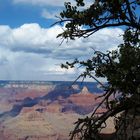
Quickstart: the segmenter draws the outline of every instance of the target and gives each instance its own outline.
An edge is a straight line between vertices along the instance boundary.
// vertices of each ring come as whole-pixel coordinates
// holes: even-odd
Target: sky
[[[81,59],[85,59],[90,58],[94,54],[93,49],[103,51],[110,50],[114,48],[122,42],[122,37],[119,35],[123,34],[123,30],[119,28],[107,28],[99,31],[94,34],[88,38],[85,39],[81,38],[77,39],[74,41],[65,41],[60,46],[61,40],[60,38],[56,38],[57,35],[63,31],[61,25],[50,26],[59,19],[55,17],[60,15],[58,13],[64,9],[64,1],[69,1],[67,0],[0,0],[0,80],[35,80],[58,81],[74,81],[77,77],[83,70],[82,68],[74,68],[66,70],[67,69],[61,69],[60,65],[68,61],[72,62],[75,58]],[[91,0],[87,0],[87,6],[90,5]],[[76,2],[73,0],[68,0],[74,4]]]

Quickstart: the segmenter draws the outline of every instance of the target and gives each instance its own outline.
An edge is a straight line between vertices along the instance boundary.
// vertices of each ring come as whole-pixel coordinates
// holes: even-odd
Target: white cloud
[[[122,41],[122,37],[118,37],[124,32],[122,30],[118,28],[106,29],[101,30],[93,35],[86,39],[81,38],[74,41],[69,41],[68,43],[64,42],[60,47],[59,45],[61,41],[62,40],[56,38],[57,35],[62,32],[62,28],[61,27],[57,25],[53,27],[49,28],[41,28],[38,24],[34,23],[30,24],[25,24],[20,27],[12,29],[10,27],[6,26],[0,26],[0,46],[6,47],[12,51],[21,52],[33,53],[37,54],[41,54],[46,57],[53,57],[59,59],[67,59],[79,57],[85,57],[92,54],[93,53],[91,47],[95,49],[103,51],[104,50],[110,49],[115,47]]]
[[[47,73],[46,74],[50,73],[48,74],[55,74],[53,73],[57,74],[61,74],[59,75],[66,74],[75,74],[76,69],[75,68],[67,69],[63,69],[59,66],[57,65],[56,67],[56,65],[48,69]],[[44,72],[46,70],[45,66],[44,68]]]
[[[12,1],[16,4],[22,3],[20,4],[30,4],[40,6],[64,6],[64,2],[68,2],[75,3],[74,0],[14,0]]]
[[[58,66],[62,63],[71,59],[80,58],[85,59],[93,54],[92,47],[98,50],[105,51],[103,50],[111,49],[115,47],[122,42],[122,37],[118,36],[123,33],[122,29],[117,28],[113,28],[101,30],[90,37],[86,39],[81,38],[74,41],[69,41],[68,43],[64,42],[60,47],[60,39],[55,39],[58,33],[62,32],[62,28],[57,25],[53,27],[44,29],[35,23],[31,24],[25,24],[19,27],[15,28],[11,28],[8,26],[0,26],[0,79],[15,79],[19,80],[23,79],[42,80],[73,80],[80,72],[80,70],[73,69],[67,70],[62,69]]]
[[[20,27],[13,29],[9,28],[11,27],[4,26],[0,26],[0,45],[5,47],[5,46],[11,50],[18,51],[30,52],[37,53],[47,53],[53,49],[56,45],[57,47],[58,41],[56,38],[56,36],[61,30],[62,32],[61,27],[57,26],[54,27],[49,29],[41,28],[38,24],[34,23],[32,24],[25,24]]]

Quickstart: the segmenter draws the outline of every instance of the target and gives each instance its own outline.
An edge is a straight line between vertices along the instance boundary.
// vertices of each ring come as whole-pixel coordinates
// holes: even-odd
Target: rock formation
[[[0,88],[0,99],[2,106],[0,107],[0,111],[2,114],[0,120],[0,140],[68,140],[69,133],[73,128],[73,123],[79,118],[84,116],[82,115],[87,115],[92,112],[94,107],[98,106],[100,99],[96,100],[98,95],[89,92],[88,88],[85,85],[80,92],[80,86],[77,84],[71,88],[70,93],[68,88],[62,89],[61,87],[53,88],[52,84],[49,90],[49,86],[45,87],[44,85],[40,87],[39,86],[35,87],[34,85],[30,87],[22,88],[18,86],[13,87],[9,86],[4,88]],[[103,108],[99,108],[99,112],[103,112]],[[73,91],[77,91],[74,94]]]

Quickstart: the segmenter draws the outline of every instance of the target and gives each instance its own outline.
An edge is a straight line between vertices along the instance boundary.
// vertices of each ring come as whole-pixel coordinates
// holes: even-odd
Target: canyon
[[[68,140],[70,131],[74,128],[74,122],[79,118],[85,117],[91,114],[92,112],[98,105],[102,98],[96,98],[100,95],[104,93],[103,92],[96,83],[76,83],[72,85],[70,82],[20,82],[12,81],[5,83],[1,81],[0,94],[0,140]],[[106,110],[102,105],[98,111],[99,114],[105,112]]]

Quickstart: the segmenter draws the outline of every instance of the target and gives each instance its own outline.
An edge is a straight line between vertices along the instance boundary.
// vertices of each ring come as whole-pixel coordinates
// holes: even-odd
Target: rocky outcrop
[[[94,104],[96,101],[96,99],[97,95],[93,94],[88,91],[87,87],[83,87],[83,88],[80,93],[75,94],[71,94],[70,97],[66,98],[69,100],[74,103],[78,105]]]
[[[28,97],[31,97],[29,98],[33,99],[37,97],[41,97],[46,95],[47,93],[48,95],[49,89],[48,91],[46,90],[42,91],[41,89],[39,90],[40,89],[34,90],[36,89],[31,89],[27,90],[28,89],[25,90],[21,93],[20,94],[16,94],[15,99],[18,100],[22,100]]]
[[[80,94],[84,95],[82,94],[86,95],[90,95],[91,93],[90,94],[86,86],[85,85],[79,94]]]
[[[53,135],[39,136],[34,136],[30,135],[23,138],[19,138],[18,140],[58,140],[58,136],[59,137],[57,134],[53,134]]]
[[[49,112],[53,113],[57,113],[62,111],[62,105],[58,103],[60,102],[57,101],[55,101],[53,102],[46,107],[46,111]]]
[[[27,113],[26,112],[24,119],[26,121],[45,121],[44,117],[43,117],[42,113],[41,113],[37,111],[31,111]]]
[[[95,99],[99,96],[98,95],[90,93],[87,88],[88,87],[83,87],[83,88],[80,93],[70,95],[68,98],[64,99],[58,100],[61,105],[63,108],[62,107],[62,112],[67,112],[71,113],[73,112],[83,115],[88,114],[93,111],[94,108],[98,105],[101,100],[99,99]],[[101,108],[100,107],[98,113],[101,113],[105,111],[105,109]]]

